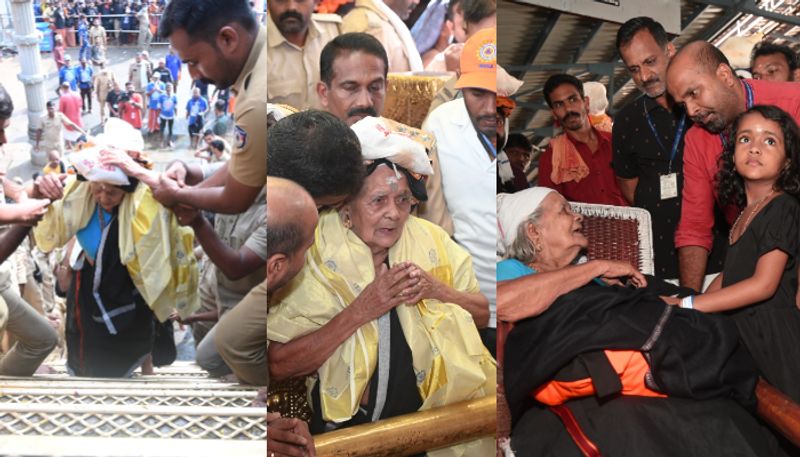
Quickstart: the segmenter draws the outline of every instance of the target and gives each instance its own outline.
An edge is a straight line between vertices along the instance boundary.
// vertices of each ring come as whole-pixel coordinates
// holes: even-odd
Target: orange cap
[[[460,63],[461,75],[456,84],[456,88],[474,88],[497,92],[496,74],[497,66],[496,28],[482,29],[471,37],[465,44],[462,53]]]

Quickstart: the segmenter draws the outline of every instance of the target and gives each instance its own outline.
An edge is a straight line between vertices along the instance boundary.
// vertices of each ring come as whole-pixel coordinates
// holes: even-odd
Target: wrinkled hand
[[[411,277],[411,273],[416,267],[410,262],[401,262],[389,269],[383,264],[377,269],[375,280],[365,288],[351,305],[354,311],[358,312],[359,322],[366,323],[376,319],[400,304],[407,302],[419,291],[415,287],[419,281],[419,277]]]
[[[105,166],[118,166],[126,175],[131,176],[135,174],[142,169],[141,165],[137,164],[131,156],[127,152],[117,149],[104,149],[100,152],[99,159],[101,164]]]
[[[18,203],[14,204],[14,208],[16,212],[15,220],[19,223],[26,225],[34,225],[47,213],[47,208],[50,204],[50,200],[46,199],[35,199],[31,198]]]
[[[166,174],[162,174],[159,178],[158,182],[152,187],[152,191],[154,198],[164,206],[170,208],[174,207],[177,202],[177,192],[179,191],[180,187],[177,181],[166,176]]]
[[[603,260],[604,272],[600,275],[602,279],[611,282],[619,278],[624,278],[629,277],[634,286],[638,288],[644,287],[648,284],[643,274],[627,262],[607,260]]]
[[[456,72],[457,74],[460,70],[460,65],[461,55],[463,50],[464,44],[462,43],[453,43],[448,46],[444,51],[445,64],[447,71]]]
[[[416,303],[423,299],[436,299],[442,301],[447,301],[444,296],[447,286],[437,280],[427,272],[418,266],[413,264],[413,268],[410,274],[411,278],[418,278],[419,282],[411,288],[411,296],[406,303]]]
[[[312,438],[305,422],[295,418],[282,418],[279,413],[271,413],[267,412],[267,455],[271,457],[282,457],[286,456],[295,457],[315,457],[316,453]]]
[[[199,210],[193,207],[187,205],[181,204],[177,204],[172,209],[177,218],[180,225],[185,226],[189,226],[193,225],[201,214]]]
[[[187,171],[183,163],[176,161],[168,166],[164,174],[167,178],[171,179],[177,182],[179,187],[186,187],[185,180],[187,173]]]
[[[66,174],[48,174],[46,175],[40,176],[34,181],[33,196],[35,198],[45,198],[54,201],[62,198],[63,196],[64,185],[63,184],[68,175]]]

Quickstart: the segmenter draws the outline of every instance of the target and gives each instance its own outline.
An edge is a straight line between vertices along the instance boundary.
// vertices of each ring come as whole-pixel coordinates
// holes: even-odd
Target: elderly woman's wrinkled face
[[[343,207],[342,211],[349,216],[352,223],[352,229],[361,240],[374,252],[389,248],[395,244],[400,237],[405,223],[409,216],[411,207],[414,201],[405,176],[401,172],[399,178],[395,175],[395,171],[386,165],[380,165],[372,174],[365,179],[363,187],[357,196]]]
[[[538,237],[538,241],[533,239],[534,244],[541,247],[540,259],[545,260],[559,259],[565,256],[577,255],[580,250],[587,247],[588,241],[581,231],[582,225],[582,216],[572,212],[570,205],[562,195],[552,191],[541,203],[543,213],[538,222],[536,232],[532,237]]]
[[[92,194],[97,204],[101,206],[106,212],[110,212],[121,203],[125,195],[125,191],[113,185],[104,183],[92,182],[90,185]]]

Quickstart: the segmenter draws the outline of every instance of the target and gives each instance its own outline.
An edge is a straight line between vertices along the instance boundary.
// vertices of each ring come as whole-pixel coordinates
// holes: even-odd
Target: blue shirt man
[[[59,74],[59,84],[66,82],[70,85],[70,89],[74,91],[78,91],[77,78],[78,80],[75,70],[75,68],[71,66],[71,58],[68,54],[65,57],[65,66],[60,69]]]

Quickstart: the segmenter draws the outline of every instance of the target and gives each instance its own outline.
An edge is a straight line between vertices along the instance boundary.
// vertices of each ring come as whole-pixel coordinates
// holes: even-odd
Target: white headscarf
[[[498,231],[497,252],[502,258],[507,258],[510,247],[516,239],[519,225],[535,211],[540,206],[542,202],[551,192],[556,192],[553,189],[544,187],[533,187],[511,194],[502,193],[497,195],[497,215]]]
[[[402,167],[411,172],[424,175],[432,175],[433,171],[427,153],[423,144],[400,131],[393,130],[383,122],[382,118],[374,117],[365,117],[352,125],[351,129],[355,132],[361,144],[363,160],[375,160],[383,158]]]

